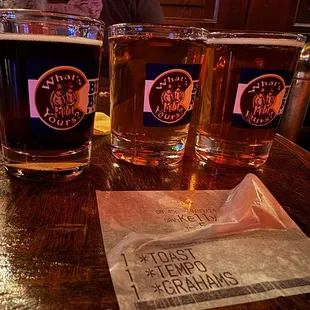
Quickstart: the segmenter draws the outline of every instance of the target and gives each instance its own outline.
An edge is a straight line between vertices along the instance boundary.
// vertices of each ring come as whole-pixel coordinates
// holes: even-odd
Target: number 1
[[[135,285],[134,284],[130,286],[132,287],[130,288],[133,288],[135,292],[137,298],[139,301],[140,298]]]

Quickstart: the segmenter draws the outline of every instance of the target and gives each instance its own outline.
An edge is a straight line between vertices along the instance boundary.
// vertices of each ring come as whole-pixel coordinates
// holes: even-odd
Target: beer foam
[[[33,41],[40,42],[61,43],[71,43],[76,44],[91,45],[102,46],[103,42],[100,40],[84,38],[85,37],[70,37],[58,35],[51,35],[31,34],[27,34],[7,33],[0,33],[0,42],[1,40],[22,41]]]
[[[209,45],[215,44],[236,45],[266,45],[279,46],[298,47],[302,47],[304,46],[304,42],[298,41],[293,39],[289,39],[261,38],[241,38],[237,37],[225,38],[212,38],[212,37],[204,41]]]

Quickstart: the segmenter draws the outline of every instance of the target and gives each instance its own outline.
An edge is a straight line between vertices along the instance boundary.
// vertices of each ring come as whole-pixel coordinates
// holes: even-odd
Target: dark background
[[[163,9],[167,23],[176,24],[189,25],[207,28],[243,30],[277,31],[305,33],[310,35],[310,0],[159,0]]]

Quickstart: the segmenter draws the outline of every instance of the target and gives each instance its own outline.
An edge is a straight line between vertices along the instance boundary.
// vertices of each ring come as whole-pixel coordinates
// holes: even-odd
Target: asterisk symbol
[[[140,262],[144,262],[144,263],[148,262],[148,260],[147,256],[143,255],[141,255],[140,257],[139,255]]]
[[[163,288],[162,290],[161,285],[158,285],[156,282],[155,285],[152,285],[153,289],[154,287],[154,292],[158,292],[159,293],[163,292]]]
[[[155,273],[153,269],[148,268],[146,271],[145,269],[145,271],[148,277],[149,276],[154,277],[155,275]]]

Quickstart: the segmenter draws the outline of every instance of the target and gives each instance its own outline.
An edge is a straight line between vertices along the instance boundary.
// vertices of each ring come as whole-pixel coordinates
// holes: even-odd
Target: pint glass
[[[96,102],[104,25],[99,21],[88,18],[36,11],[18,10],[0,10],[0,93],[1,137],[5,168],[8,173],[18,177],[35,180],[68,179],[75,177],[88,168],[90,160],[92,134]]]
[[[112,152],[115,157],[138,165],[161,166],[172,166],[178,163],[182,159],[187,138],[190,120],[196,97],[200,70],[204,55],[205,49],[203,42],[208,32],[203,29],[173,26],[120,24],[109,27],[110,73]]]
[[[199,109],[199,118],[196,135],[196,154],[200,160],[209,160],[219,163],[237,166],[259,167],[266,162],[289,92],[291,83],[300,53],[305,41],[305,37],[297,34],[249,33],[237,33],[219,32],[210,34],[207,43],[207,51],[201,75],[201,99]]]

